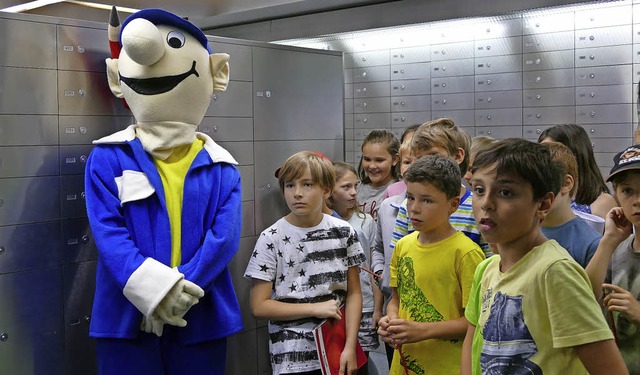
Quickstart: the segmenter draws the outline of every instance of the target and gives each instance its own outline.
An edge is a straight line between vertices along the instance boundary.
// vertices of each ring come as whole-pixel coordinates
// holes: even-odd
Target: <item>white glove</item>
[[[199,299],[203,297],[205,293],[199,286],[185,279],[181,279],[173,286],[162,300],[152,315],[161,319],[164,323],[180,327],[184,327],[188,324],[183,318],[187,311],[194,305],[198,303]]]
[[[145,332],[149,333],[153,333],[160,337],[162,336],[164,323],[161,319],[154,315],[149,317],[143,316],[140,329]]]

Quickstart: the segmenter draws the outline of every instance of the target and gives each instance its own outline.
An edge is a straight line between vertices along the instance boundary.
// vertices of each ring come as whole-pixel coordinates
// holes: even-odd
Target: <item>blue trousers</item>
[[[142,333],[137,339],[110,339],[100,338],[96,339],[98,370],[99,375],[184,375],[224,375],[225,371],[227,342],[226,338],[194,344],[186,345],[178,343],[171,339],[171,335],[165,327],[165,334],[161,337],[148,333]]]

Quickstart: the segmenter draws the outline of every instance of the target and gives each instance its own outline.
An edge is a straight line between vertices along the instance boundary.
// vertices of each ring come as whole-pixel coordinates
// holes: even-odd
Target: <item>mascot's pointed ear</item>
[[[210,57],[211,73],[213,78],[214,92],[221,91],[226,91],[227,86],[229,81],[229,66],[228,61],[230,57],[228,54],[222,53],[217,53],[215,54],[211,54]]]
[[[118,69],[118,59],[107,58],[105,61],[107,68],[107,75],[109,86],[113,94],[118,98],[122,98],[123,94],[121,89],[119,76]]]

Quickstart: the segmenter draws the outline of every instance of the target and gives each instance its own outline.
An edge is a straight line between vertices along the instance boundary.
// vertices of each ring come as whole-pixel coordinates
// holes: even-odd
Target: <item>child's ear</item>
[[[458,147],[456,152],[453,156],[454,159],[459,166],[464,160],[465,155],[465,151],[463,148],[459,147]]]
[[[548,192],[539,202],[537,213],[536,213],[540,220],[542,222],[548,214],[555,199],[555,197],[553,193],[552,192]]]
[[[325,200],[328,200],[332,193],[332,189],[330,188],[324,188],[324,192],[323,195]]]
[[[452,198],[450,202],[449,215],[453,214],[458,209],[460,202],[460,198],[461,197],[457,196],[453,198]]]
[[[575,182],[574,178],[570,174],[566,174],[562,185],[561,190],[564,194],[568,194],[573,188],[575,184]]]

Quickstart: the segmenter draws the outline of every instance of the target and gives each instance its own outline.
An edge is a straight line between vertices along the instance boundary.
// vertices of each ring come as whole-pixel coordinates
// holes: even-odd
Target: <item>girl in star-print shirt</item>
[[[347,342],[342,365],[348,368],[348,373],[355,373],[355,346],[360,319],[362,299],[359,284],[358,265],[366,259],[354,229],[347,222],[322,213],[322,205],[334,185],[335,177],[332,166],[313,153],[301,152],[290,157],[282,168],[279,177],[280,185],[291,212],[263,231],[259,237],[244,275],[252,279],[251,296],[251,310],[256,318],[269,320],[270,351],[273,374],[321,373],[312,330],[324,318],[346,318],[347,330]],[[346,304],[345,316],[340,315],[339,305]]]

